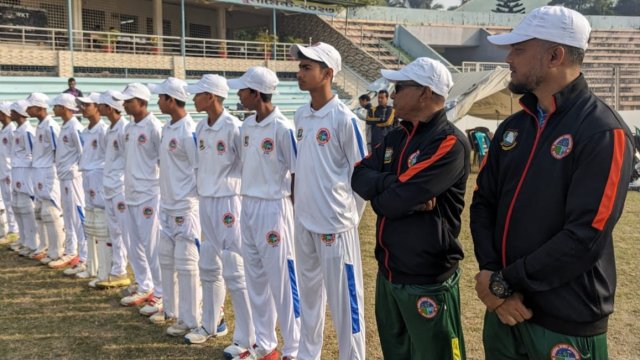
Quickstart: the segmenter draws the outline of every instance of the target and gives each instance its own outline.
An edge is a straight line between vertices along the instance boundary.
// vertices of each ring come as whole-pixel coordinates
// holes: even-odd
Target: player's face
[[[62,117],[65,113],[65,110],[63,106],[59,105],[54,105],[53,109],[55,117],[56,116]]]
[[[199,112],[205,111],[205,110],[209,105],[211,100],[211,96],[207,96],[210,94],[204,93],[198,93],[193,97],[193,101],[196,109]]]
[[[545,66],[544,55],[547,49],[544,49],[540,40],[532,39],[521,43],[513,44],[505,60],[509,64],[511,72],[511,80],[509,84],[509,90],[516,94],[522,94],[536,90],[544,80],[544,70]]]
[[[97,110],[101,116],[108,116],[108,106],[105,104],[98,104],[97,106]]]
[[[27,110],[26,110],[30,117],[36,117],[38,113],[38,108],[35,106],[31,106],[27,107]]]
[[[133,115],[141,113],[144,109],[144,105],[143,105],[142,101],[136,98],[131,98],[133,99],[125,100],[124,103],[125,112],[130,115]]]
[[[321,65],[315,61],[307,60],[300,60],[299,69],[296,75],[300,89],[304,91],[308,91],[317,88],[323,84],[323,82],[327,80],[332,75],[328,68],[323,69]]]
[[[19,123],[22,118],[22,116],[15,111],[12,110],[11,113],[11,117],[12,121],[14,121]]]
[[[378,104],[381,106],[387,106],[388,102],[388,98],[387,94],[383,93],[380,93],[378,96]]]
[[[95,115],[99,115],[98,110],[96,104],[92,103],[82,103],[81,106],[83,117],[88,118]]]
[[[258,94],[255,92],[253,93],[247,88],[243,89],[238,90],[237,94],[239,98],[241,103],[244,108],[252,111],[256,109],[255,100],[255,96]]]
[[[413,113],[416,109],[417,104],[419,104],[420,97],[426,89],[423,85],[410,81],[400,81],[395,83],[395,88],[391,94],[391,98],[393,99],[393,108],[395,109],[397,117],[402,118],[408,114]]]

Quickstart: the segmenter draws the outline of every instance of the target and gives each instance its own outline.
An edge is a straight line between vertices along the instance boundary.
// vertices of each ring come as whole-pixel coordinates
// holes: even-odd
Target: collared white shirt
[[[105,161],[106,135],[108,125],[101,121],[100,121],[91,128],[86,127],[81,134],[82,140],[84,144],[83,149],[83,153],[79,163],[79,171],[87,171],[99,169],[103,169]]]
[[[160,139],[162,126],[158,119],[150,112],[146,117],[139,122],[131,121],[126,128],[124,137],[125,145],[125,202],[129,205],[139,205],[151,199],[159,194],[159,161]]]
[[[160,187],[161,193],[160,206],[169,215],[174,216],[183,215],[189,212],[197,203],[196,177],[197,157],[195,123],[189,114],[172,124],[170,120],[166,122],[162,131],[160,154]]]
[[[198,152],[197,186],[199,197],[220,197],[238,195],[240,191],[241,164],[240,159],[241,144],[240,137],[240,129],[242,122],[225,109],[213,125],[209,126],[206,119],[199,122],[196,127],[196,133]]]
[[[48,114],[42,121],[40,121],[35,130],[35,140],[33,146],[33,156],[32,167],[37,168],[48,168],[55,165],[55,152],[57,148],[57,143],[60,131],[60,127],[54,119]]]
[[[295,115],[296,135],[298,142],[298,155],[296,165],[297,171],[295,189],[295,213],[297,218],[306,229],[314,233],[329,234],[347,231],[359,223],[359,215],[351,185],[351,176],[355,165],[365,157],[366,153],[364,141],[359,129],[357,117],[335,96],[324,107],[316,111],[308,104],[299,108]]]
[[[83,145],[81,137],[81,134],[84,128],[75,116],[71,119],[62,125],[58,138],[56,154],[55,160],[57,169],[58,176],[60,180],[70,180],[80,175],[78,171],[78,164],[83,152]]]
[[[106,199],[110,199],[119,194],[124,192],[124,176],[125,162],[124,135],[125,129],[129,123],[123,116],[113,126],[108,127],[105,139],[105,159],[103,175],[103,179],[104,195]]]
[[[31,167],[32,161],[33,139],[33,129],[27,120],[26,122],[16,128],[13,134],[13,141],[11,155],[12,168],[27,168]]]
[[[15,130],[15,123],[12,121],[0,130],[0,181],[4,181],[8,177],[10,177],[11,173],[11,158],[12,154],[13,134]],[[5,204],[6,206],[10,206],[10,204]]]
[[[292,122],[283,115],[276,106],[273,112],[260,122],[256,122],[255,115],[246,118],[240,130],[241,142],[242,175],[241,186],[241,195],[271,200],[281,199],[291,195],[291,174],[295,172],[296,142],[294,136]]]

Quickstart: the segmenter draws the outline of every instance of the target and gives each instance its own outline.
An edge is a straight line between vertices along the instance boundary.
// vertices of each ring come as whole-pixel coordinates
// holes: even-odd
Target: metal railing
[[[509,64],[498,62],[462,62],[462,72],[478,72],[482,71],[493,70],[498,67],[509,68]]]

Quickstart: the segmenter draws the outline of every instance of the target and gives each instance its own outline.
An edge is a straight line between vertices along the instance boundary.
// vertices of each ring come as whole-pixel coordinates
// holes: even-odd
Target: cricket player
[[[240,131],[242,168],[241,182],[242,208],[241,219],[242,247],[247,285],[256,336],[256,345],[235,357],[237,359],[280,359],[275,328],[278,319],[284,343],[282,349],[283,359],[296,358],[298,352],[300,317],[299,297],[295,266],[295,254],[293,242],[293,206],[291,196],[296,153],[296,146],[292,123],[271,102],[272,95],[277,91],[278,80],[275,72],[263,67],[251,67],[240,78],[227,81],[230,88],[237,89],[242,106],[257,113],[246,118]]]
[[[340,360],[365,359],[365,332],[362,269],[357,227],[361,214],[350,184],[354,166],[364,158],[366,152],[363,139],[358,127],[357,118],[331,91],[331,82],[341,68],[341,56],[335,48],[325,43],[317,43],[308,47],[297,45],[291,47],[290,54],[300,61],[297,76],[300,89],[310,93],[312,102],[299,108],[295,115],[296,134],[298,142],[297,174],[295,192],[296,237],[296,255],[298,259],[302,318],[299,359],[320,359],[326,306],[328,301],[338,338]]]
[[[16,222],[11,204],[11,149],[13,142],[13,133],[16,128],[11,119],[11,102],[3,102],[0,106],[0,121],[2,128],[0,131],[0,191],[4,213],[6,217],[0,215],[0,221],[3,221],[0,230],[3,236],[0,240],[0,244],[4,245],[14,243],[18,238],[18,227]]]
[[[199,265],[203,296],[203,315],[202,326],[185,335],[185,341],[190,344],[204,343],[208,338],[221,336],[227,333],[227,328],[219,309],[223,306],[226,294],[225,284],[229,291],[235,316],[235,327],[233,343],[224,350],[225,357],[232,358],[245,351],[255,343],[255,338],[242,258],[242,241],[240,227],[241,199],[239,195],[241,171],[240,156],[241,147],[240,134],[241,122],[224,109],[223,102],[228,96],[229,87],[225,78],[218,75],[206,74],[195,84],[187,86],[187,91],[195,95],[193,99],[197,111],[207,113],[207,120],[198,122],[196,129],[198,152],[197,188],[199,196],[200,216],[203,235]]]

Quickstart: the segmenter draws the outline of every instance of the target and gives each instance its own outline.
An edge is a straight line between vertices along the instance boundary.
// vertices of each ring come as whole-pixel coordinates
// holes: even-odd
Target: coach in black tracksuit
[[[587,20],[577,12],[559,7],[545,7],[534,10],[509,34],[489,37],[489,41],[499,45],[511,45],[511,50],[506,60],[512,71],[510,90],[523,95],[520,101],[523,110],[506,119],[499,127],[493,139],[487,159],[478,176],[471,209],[471,229],[480,272],[476,277],[476,291],[488,310],[485,316],[484,343],[486,359],[608,359],[606,337],[608,316],[612,313],[616,281],[612,231],[623,210],[631,170],[632,152],[631,133],[618,114],[590,91],[580,69],[590,30]]]
[[[464,197],[469,170],[470,148],[466,136],[447,120],[443,105],[452,83],[449,71],[439,62],[426,58],[420,58],[398,71],[382,71],[383,77],[395,82],[394,107],[399,117],[403,119],[398,128],[390,132],[355,169],[352,179],[352,188],[371,204],[378,217],[376,234],[377,238],[375,253],[379,268],[376,289],[376,317],[383,354],[386,359],[428,360],[465,359],[463,335],[460,319],[458,262],[463,259],[463,251],[458,238],[461,226],[460,216],[464,206]]]

